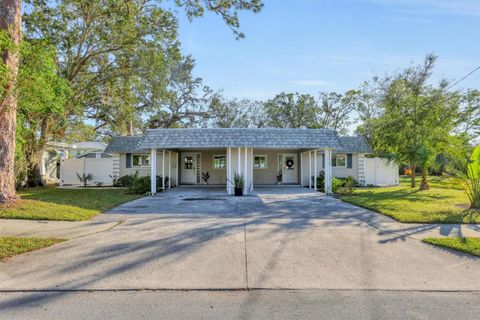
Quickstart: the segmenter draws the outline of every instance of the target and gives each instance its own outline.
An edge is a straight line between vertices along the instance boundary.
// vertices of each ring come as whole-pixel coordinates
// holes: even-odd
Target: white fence
[[[398,185],[399,183],[399,169],[397,164],[388,160],[380,158],[364,158],[364,180],[365,185],[383,186]]]
[[[102,158],[98,159],[94,158],[74,158],[70,159],[61,159],[60,180],[60,185],[64,186],[66,185],[70,185],[74,186],[83,184],[78,177],[77,174],[81,176],[91,174],[93,175],[92,181],[88,181],[87,185],[95,186],[99,183],[105,186],[111,186],[113,183],[112,179],[113,173],[113,158]]]

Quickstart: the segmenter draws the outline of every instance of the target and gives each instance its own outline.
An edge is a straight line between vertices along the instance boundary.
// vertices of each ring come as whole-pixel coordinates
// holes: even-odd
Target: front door
[[[185,152],[181,152],[181,160],[182,164],[181,169],[181,176],[183,184],[194,184],[199,183],[198,178],[199,177],[198,173],[200,169],[200,153]]]
[[[281,165],[282,177],[282,183],[285,184],[296,184],[298,183],[298,179],[297,158],[297,154],[280,154],[279,157],[279,165]]]

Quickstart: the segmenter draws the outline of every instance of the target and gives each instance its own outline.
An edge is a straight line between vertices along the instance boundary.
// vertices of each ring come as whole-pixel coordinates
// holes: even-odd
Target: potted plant
[[[282,182],[282,170],[279,170],[279,171],[276,177],[277,179],[277,184],[281,184]]]
[[[245,183],[243,174],[239,174],[235,173],[234,176],[234,182],[233,180],[234,188],[234,192],[235,196],[243,196],[244,183]]]

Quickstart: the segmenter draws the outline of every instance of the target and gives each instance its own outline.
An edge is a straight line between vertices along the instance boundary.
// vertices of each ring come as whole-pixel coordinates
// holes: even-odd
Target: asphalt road
[[[197,320],[208,319],[289,319],[407,319],[478,319],[480,314],[480,292],[427,292],[411,291],[325,290],[261,290],[257,291],[124,291],[64,292],[0,292],[0,316],[1,320],[14,319],[50,319],[87,319],[91,320],[100,319],[193,319]]]

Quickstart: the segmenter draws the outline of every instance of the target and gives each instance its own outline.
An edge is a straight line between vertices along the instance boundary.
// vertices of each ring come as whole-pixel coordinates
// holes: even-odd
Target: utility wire
[[[463,77],[456,81],[445,89],[445,91],[449,91],[448,90],[456,85],[467,78],[478,70],[480,69],[480,66],[478,66],[467,74],[463,76]]]
[[[480,65],[468,73],[466,74],[458,80],[453,83],[446,88],[442,90],[441,91],[442,94],[444,94],[450,89],[458,84],[467,78],[480,69]],[[445,100],[448,101],[456,97],[455,93],[450,96]],[[423,104],[419,107],[423,107],[431,103],[432,103],[432,101],[428,101]]]

